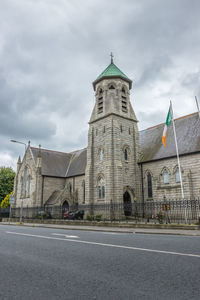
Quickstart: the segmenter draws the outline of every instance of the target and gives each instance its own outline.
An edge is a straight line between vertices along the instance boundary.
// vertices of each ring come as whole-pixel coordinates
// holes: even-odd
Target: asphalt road
[[[114,233],[110,233],[40,228],[33,228],[18,226],[0,225],[0,299],[18,300],[47,299],[154,299],[196,299],[200,300],[200,237],[193,237],[158,235]]]

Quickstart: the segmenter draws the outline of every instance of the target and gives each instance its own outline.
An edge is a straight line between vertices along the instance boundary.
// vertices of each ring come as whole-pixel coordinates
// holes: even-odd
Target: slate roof
[[[41,149],[42,167],[42,175],[58,177],[65,177],[67,168],[69,164],[72,154],[70,153],[66,153],[55,151],[45,149]],[[31,150],[36,163],[37,159],[39,149],[31,147]]]
[[[45,149],[41,149],[42,167],[42,175],[46,176],[61,177],[69,177],[81,175],[85,174],[86,163],[87,159],[87,151],[88,150],[84,149],[70,153],[67,153],[49,150]],[[38,155],[39,149],[39,148],[30,147],[36,164]]]
[[[76,151],[73,155],[71,159],[70,166],[69,164],[69,169],[67,171],[66,177],[70,177],[74,176],[81,175],[85,174],[85,170],[87,161],[87,149],[81,149],[83,150]]]
[[[44,149],[41,149],[42,165],[42,175],[49,176],[66,178],[85,174],[85,170],[87,161],[87,148],[70,153],[66,153]],[[168,130],[166,148],[162,145],[162,135],[165,123],[140,131],[140,139],[142,154],[140,163],[176,156],[176,151],[172,123],[169,127]],[[180,155],[198,152],[200,152],[200,120],[197,112],[177,119],[175,119],[175,123],[179,153]],[[36,164],[39,149],[38,148],[30,147]]]
[[[168,129],[166,147],[163,146],[162,141],[162,137],[163,129],[165,124],[160,124],[156,126],[147,129],[140,132],[140,140],[142,151],[142,158],[141,162],[149,161],[153,161],[158,159],[167,158],[174,156],[176,156],[176,152],[174,136],[172,122]],[[200,120],[197,112],[177,119],[175,119],[175,124],[177,139],[178,146],[180,155],[192,153],[196,152],[200,152]]]

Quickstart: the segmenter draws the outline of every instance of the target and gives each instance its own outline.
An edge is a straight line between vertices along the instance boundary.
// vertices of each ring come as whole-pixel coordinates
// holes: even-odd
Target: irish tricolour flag
[[[166,123],[164,127],[163,133],[162,140],[164,147],[166,147],[166,143],[167,133],[168,127],[171,123],[173,118],[172,108],[171,107],[171,103],[169,109],[168,114],[166,119]]]

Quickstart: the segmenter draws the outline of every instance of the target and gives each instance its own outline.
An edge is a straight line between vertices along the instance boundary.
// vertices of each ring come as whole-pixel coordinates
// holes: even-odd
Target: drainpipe
[[[143,214],[143,219],[145,214],[144,211],[144,189],[143,174],[143,166],[141,162],[141,176],[142,190],[142,200]]]
[[[43,201],[44,187],[44,175],[42,175],[42,187],[41,200],[41,206],[43,206]]]

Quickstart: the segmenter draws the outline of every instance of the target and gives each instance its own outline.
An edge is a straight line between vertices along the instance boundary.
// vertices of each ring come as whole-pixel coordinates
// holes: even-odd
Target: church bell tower
[[[111,53],[111,62],[107,68],[101,73],[93,83],[93,87],[95,92],[95,103],[89,123],[87,158],[86,177],[86,204],[93,204],[133,202],[138,200],[140,195],[139,180],[139,168],[137,164],[139,149],[139,137],[137,124],[137,120],[130,101],[130,91],[132,87],[132,81],[113,63],[113,56]]]

